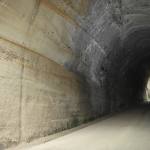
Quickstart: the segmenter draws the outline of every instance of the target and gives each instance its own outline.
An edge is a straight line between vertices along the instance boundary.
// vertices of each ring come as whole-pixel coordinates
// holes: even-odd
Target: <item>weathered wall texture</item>
[[[64,64],[67,61],[72,58],[72,53],[69,45],[70,43],[70,34],[69,34],[67,25],[68,23],[64,18],[51,9],[50,4],[45,3],[45,1],[33,0],[18,0],[6,1],[2,0],[0,3],[0,27],[1,29],[0,36],[4,39],[17,44],[21,46],[39,53],[55,61],[60,64]]]
[[[91,119],[93,113],[91,107],[88,97],[89,97],[88,90],[84,84],[86,84],[81,78],[63,68],[63,65],[73,59],[73,52],[71,49],[71,36],[70,31],[78,26],[75,19],[75,10],[81,14],[82,14],[86,11],[71,3],[61,1],[65,5],[63,9],[69,5],[74,5],[67,12],[63,12],[60,1],[32,0],[2,0],[0,3],[0,143],[7,147],[23,142],[29,142],[33,139],[49,135],[75,126]],[[79,1],[78,4],[87,5]]]
[[[87,16],[81,23],[82,29],[74,32],[74,46],[76,50],[76,56],[77,54],[76,60],[73,67],[77,72],[82,74],[86,77],[91,89],[90,91],[92,106],[93,104],[93,109],[96,113],[101,114],[112,111],[120,105],[121,101],[117,102],[113,102],[111,98],[112,96],[109,97],[109,93],[107,88],[112,88],[112,85],[108,85],[113,81],[108,81],[108,76],[113,77],[113,73],[110,69],[115,70],[115,55],[118,49],[120,51],[120,39],[122,24],[121,8],[121,4],[117,0],[107,1],[97,0],[93,0]]]
[[[139,97],[138,91],[144,91],[138,88],[143,87],[143,85],[145,78],[144,68],[142,68],[143,60],[149,57],[149,43],[150,39],[149,34],[149,27],[150,21],[149,17],[150,3],[148,0],[93,0],[90,6],[87,16],[83,19],[81,18],[80,30],[76,30],[73,34],[74,47],[76,54],[76,60],[73,64],[72,69],[82,75],[86,78],[90,86],[90,99],[93,107],[92,107],[95,112],[100,114],[117,110],[128,105]]]
[[[73,74],[67,71],[62,67],[54,62],[47,59],[37,54],[0,39],[0,69],[1,67],[0,76],[0,97],[1,101],[0,106],[0,129],[0,141],[4,144],[10,145],[18,143],[24,141],[28,142],[35,138],[46,136],[59,131],[70,128],[79,124],[87,120],[91,117],[92,112],[90,112],[90,104],[88,101],[88,96],[85,90],[82,86],[80,79]]]

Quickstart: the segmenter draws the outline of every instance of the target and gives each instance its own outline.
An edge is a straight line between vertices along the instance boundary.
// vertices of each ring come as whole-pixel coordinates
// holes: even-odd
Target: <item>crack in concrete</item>
[[[41,0],[35,0],[35,2],[33,10],[30,21],[29,25],[30,23],[30,27],[33,23],[34,22],[39,10]]]
[[[23,103],[22,98],[22,93],[23,89],[22,91],[23,87],[23,82],[24,68],[24,57],[22,57],[22,65],[21,70],[20,83],[20,101],[19,114],[19,144],[22,140],[22,114],[23,116],[22,111],[22,107]]]

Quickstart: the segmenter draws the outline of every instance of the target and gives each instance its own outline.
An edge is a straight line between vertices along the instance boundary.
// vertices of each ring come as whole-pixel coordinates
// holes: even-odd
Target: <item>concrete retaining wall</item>
[[[78,125],[88,120],[92,117],[91,105],[88,98],[88,89],[84,87],[85,82],[79,77],[65,69],[63,65],[73,59],[73,52],[71,46],[71,36],[70,31],[78,26],[74,19],[75,10],[82,14],[83,10],[78,7],[78,4],[87,5],[79,1],[77,6],[63,13],[64,8],[68,5],[72,5],[65,2],[41,0],[12,0],[10,1],[0,1],[0,79],[0,143],[7,147],[18,144],[22,142],[29,142],[34,139],[52,134]]]
[[[73,74],[67,71],[61,66],[50,60],[35,53],[0,39],[0,130],[0,143],[6,144],[8,146],[19,143],[24,141],[28,142],[35,138],[37,138],[51,134],[66,129],[73,127],[87,120],[91,117],[90,107],[90,103],[88,101],[88,96],[85,90],[82,86],[79,78]]]

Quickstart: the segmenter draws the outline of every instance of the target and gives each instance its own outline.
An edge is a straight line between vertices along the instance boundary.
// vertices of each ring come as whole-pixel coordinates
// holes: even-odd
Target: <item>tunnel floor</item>
[[[79,130],[72,133],[43,144],[29,148],[23,150],[144,150],[149,150],[150,148],[150,133],[149,135],[150,127],[150,106],[140,106],[142,107],[135,108],[115,115],[102,121],[98,122],[94,124]]]

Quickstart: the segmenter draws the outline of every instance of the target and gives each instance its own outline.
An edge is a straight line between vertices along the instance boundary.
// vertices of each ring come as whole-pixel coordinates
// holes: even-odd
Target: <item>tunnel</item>
[[[113,62],[110,67],[113,67],[110,69],[111,68],[107,69],[111,72],[106,73],[106,78],[107,76],[106,82],[107,82],[106,86],[109,87],[107,93],[110,93],[108,100],[112,101],[112,106],[114,100],[114,103],[121,103],[116,107],[121,106],[123,106],[127,101],[127,105],[136,105],[144,102],[144,94],[146,86],[149,76],[149,28],[137,28],[137,29],[129,31],[128,35],[123,39],[120,47],[117,53],[114,58],[112,58]]]
[[[122,107],[126,107],[139,104],[143,102],[143,97],[149,74],[149,22],[148,15],[149,1],[114,1],[102,2],[97,1],[92,5],[88,18],[89,20],[84,23],[83,31],[79,31],[78,35],[75,35],[77,39],[75,43],[75,47],[77,44],[77,56],[80,59],[76,59],[77,63],[74,69],[86,77],[88,83],[91,88],[89,92],[91,95],[91,99],[93,98],[92,104],[94,108],[97,112],[101,111],[100,113],[112,112]],[[106,100],[103,103],[101,108],[96,102],[100,100],[99,97]],[[88,22],[90,19],[90,23]],[[98,96],[98,100],[96,99]]]
[[[67,150],[84,149],[82,144],[86,145],[89,150],[96,150],[100,148],[104,150],[108,149],[113,150],[120,149],[124,145],[129,146],[124,148],[135,150],[142,149],[146,150],[150,149],[148,142],[149,116],[149,101],[145,99],[145,95],[150,93],[147,89],[150,77],[150,1],[146,0],[10,0],[0,0],[0,149],[6,148],[10,149],[20,148],[20,145],[26,146],[35,142],[37,145],[41,143],[50,141],[56,137],[69,133],[85,125],[90,127],[81,129],[81,136],[76,130],[74,134],[76,138],[70,138],[64,142],[56,138],[56,144]],[[91,147],[84,140],[94,139],[96,138]],[[51,142],[49,149],[59,148]],[[107,133],[107,129],[112,134],[117,136],[117,140]],[[70,146],[67,141],[71,143],[78,142],[72,147],[64,147]],[[145,140],[143,143],[138,139],[140,136]],[[94,121],[102,120],[96,125]],[[127,129],[129,123],[131,122],[131,128]],[[89,124],[94,122],[93,129]],[[118,147],[113,147],[117,141]],[[95,136],[96,131],[100,137]],[[100,145],[94,143],[95,142],[101,142]],[[84,130],[88,134],[82,134]],[[80,144],[80,138],[84,141]],[[127,141],[128,137],[133,139]],[[131,134],[135,129],[136,133]],[[138,146],[140,142],[142,147]],[[126,142],[122,143],[121,139]],[[135,120],[139,117],[139,121]],[[124,134],[124,129],[127,130]],[[142,144],[145,143],[145,148]],[[133,142],[131,145],[127,144]],[[43,150],[44,148],[38,149]]]

